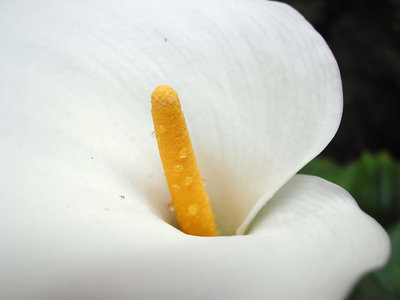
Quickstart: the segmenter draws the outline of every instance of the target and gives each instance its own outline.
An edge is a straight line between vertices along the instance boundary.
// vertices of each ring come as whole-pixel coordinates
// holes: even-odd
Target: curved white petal
[[[100,191],[81,191],[75,195],[66,189],[63,198],[51,204],[51,195],[58,195],[61,187],[52,185],[46,190],[42,190],[42,200],[34,205],[16,208],[19,203],[10,203],[0,211],[5,213],[0,220],[2,232],[0,283],[0,295],[2,299],[219,299],[237,299],[324,300],[343,299],[357,279],[363,274],[385,264],[389,254],[389,239],[384,230],[370,217],[360,210],[355,201],[342,189],[319,178],[295,175],[262,210],[252,226],[248,235],[211,238],[203,238],[186,235],[167,224],[142,211],[127,199],[116,199]],[[29,191],[14,189],[8,196],[28,197]],[[80,202],[67,207],[71,197]]]
[[[336,63],[324,41],[298,13],[286,5],[262,0],[196,1],[71,1],[59,2],[1,1],[0,6],[0,152],[9,159],[7,166],[14,169],[8,183],[25,185],[19,172],[23,170],[36,176],[40,174],[33,166],[44,168],[60,186],[60,192],[51,196],[58,204],[61,191],[70,189],[71,182],[84,189],[101,190],[111,195],[126,194],[148,206],[159,216],[171,223],[174,219],[166,207],[169,197],[152,132],[149,95],[158,84],[170,83],[180,95],[202,173],[207,180],[207,187],[220,229],[227,234],[233,233],[242,224],[241,233],[263,204],[301,167],[324,148],[334,135],[340,120],[342,104],[340,78]],[[36,177],[36,189],[45,191],[47,178]],[[36,198],[19,199],[35,205]],[[109,189],[110,181],[121,188]]]

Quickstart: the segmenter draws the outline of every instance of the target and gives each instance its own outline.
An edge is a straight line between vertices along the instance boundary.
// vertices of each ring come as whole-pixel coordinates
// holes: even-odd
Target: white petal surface
[[[35,205],[28,206],[9,215],[16,203],[10,203],[1,219],[3,232],[2,237],[0,281],[0,299],[227,299],[237,299],[324,300],[343,299],[357,279],[363,274],[384,264],[389,256],[389,238],[377,222],[361,211],[349,194],[337,186],[316,177],[295,175],[262,210],[247,235],[226,237],[202,238],[186,235],[148,214],[143,213],[128,200],[119,201],[100,191],[83,191],[78,195],[71,195],[67,189],[64,198],[50,206],[50,194],[57,194],[56,186],[42,192],[42,200]],[[86,203],[64,208],[71,196],[81,203]],[[25,198],[28,192],[14,189],[13,193]],[[95,196],[98,202],[87,201]],[[106,212],[100,205],[110,207]],[[4,228],[14,228],[12,233]]]
[[[231,1],[184,1],[38,1],[0,1],[0,152],[8,161],[2,167],[2,187],[30,185],[35,191],[46,191],[50,182],[59,186],[58,192],[50,195],[57,206],[67,191],[97,191],[115,197],[126,194],[131,202],[140,202],[172,224],[174,219],[166,207],[169,197],[152,131],[149,95],[158,84],[171,84],[180,95],[202,174],[207,180],[207,187],[220,230],[226,234],[233,234],[242,223],[239,232],[243,232],[258,210],[294,173],[323,149],[333,136],[339,123],[342,107],[341,84],[336,62],[324,41],[298,13],[286,5],[261,0]],[[9,202],[38,207],[37,192],[23,198],[14,190],[15,196],[7,195]],[[87,205],[75,201],[72,195],[68,205]],[[12,169],[6,176],[5,167]],[[89,196],[87,201],[98,200]]]

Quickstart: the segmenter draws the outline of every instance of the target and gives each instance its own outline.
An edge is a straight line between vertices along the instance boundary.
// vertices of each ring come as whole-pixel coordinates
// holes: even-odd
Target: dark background
[[[396,160],[400,158],[399,139],[400,135],[399,116],[400,68],[400,0],[358,0],[351,1],[337,0],[333,1],[323,0],[308,1],[304,0],[286,0],[285,2],[298,10],[315,28],[326,40],[337,60],[342,76],[344,95],[344,112],[341,126],[336,136],[322,154],[342,163],[346,163],[359,158],[365,150],[374,153],[384,150],[390,153]]]
[[[344,94],[344,110],[342,122],[337,134],[333,140],[320,156],[308,164],[301,172],[307,174],[317,175],[340,185],[350,192],[363,210],[376,219],[389,233],[392,244],[392,255],[388,264],[384,269],[365,276],[349,296],[349,300],[391,300],[400,299],[400,148],[399,144],[400,130],[399,120],[400,70],[400,0],[313,0],[283,0],[301,13],[326,40],[336,58],[341,72]]]

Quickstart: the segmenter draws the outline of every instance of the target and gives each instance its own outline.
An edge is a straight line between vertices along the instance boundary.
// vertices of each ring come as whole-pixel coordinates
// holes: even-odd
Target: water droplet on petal
[[[172,190],[175,192],[177,192],[181,189],[179,185],[175,184],[172,184]]]
[[[188,214],[193,216],[197,214],[198,210],[198,204],[196,203],[192,203],[188,205]]]
[[[167,204],[167,209],[168,207],[169,211],[173,212],[174,210],[174,206],[172,202]]]
[[[192,177],[186,177],[184,181],[184,185],[187,186],[189,186],[192,182]]]
[[[179,158],[183,159],[187,157],[187,150],[186,148],[182,148],[179,153]]]
[[[174,164],[172,168],[173,172],[177,173],[181,173],[183,170],[183,165],[179,164],[176,164],[175,166]]]
[[[166,132],[166,130],[162,125],[158,125],[156,131],[157,129],[157,133],[162,134]]]

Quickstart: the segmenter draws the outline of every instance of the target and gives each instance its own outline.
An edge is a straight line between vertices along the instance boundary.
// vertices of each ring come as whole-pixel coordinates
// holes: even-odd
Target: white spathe
[[[342,111],[342,90],[337,64],[325,42],[297,12],[284,4],[259,0],[235,1],[99,1],[0,1],[0,234],[0,299],[342,299],[360,276],[383,265],[389,256],[389,239],[380,225],[362,212],[351,197],[338,187],[314,177],[292,176],[327,145],[337,131]],[[203,238],[185,235],[173,227],[175,218],[166,206],[170,200],[154,136],[150,111],[150,94],[158,84],[171,84],[179,93],[200,168],[222,234],[244,233],[251,223],[246,235]]]

